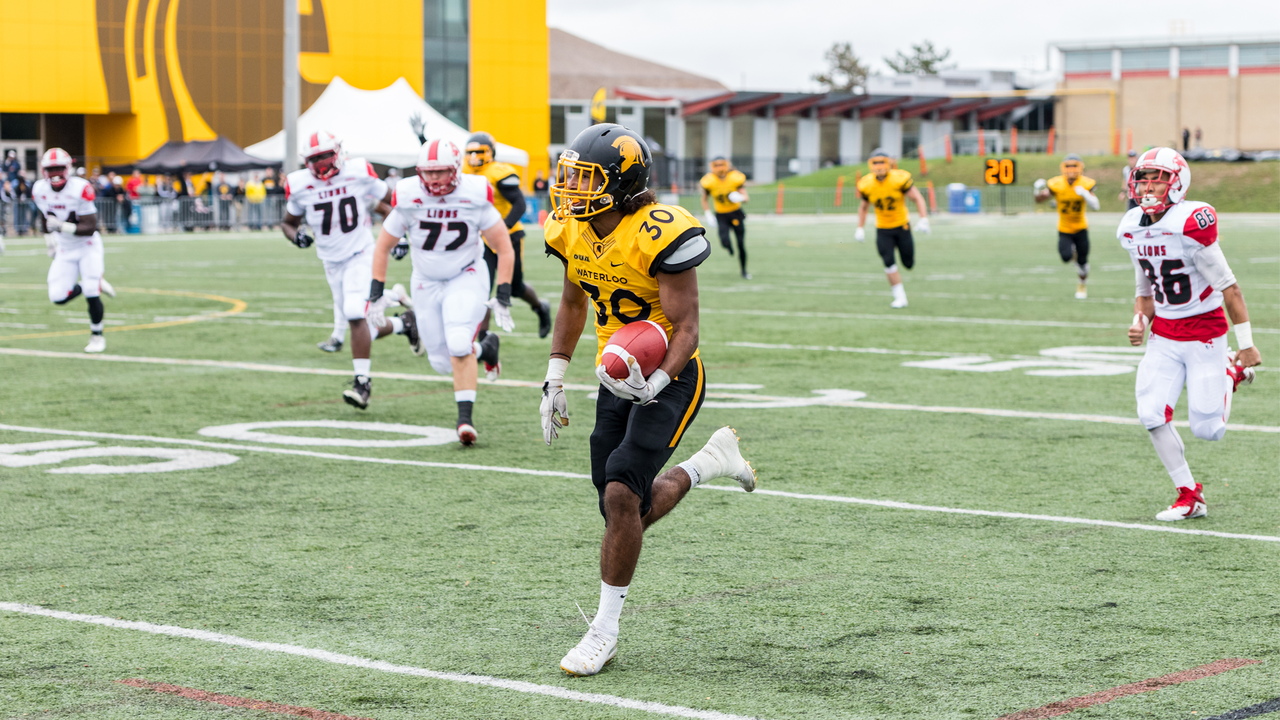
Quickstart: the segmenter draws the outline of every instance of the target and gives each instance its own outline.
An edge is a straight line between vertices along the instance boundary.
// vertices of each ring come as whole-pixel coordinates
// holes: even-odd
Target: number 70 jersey
[[[323,261],[334,262],[347,259],[372,245],[370,205],[384,198],[387,191],[387,184],[378,178],[371,165],[363,159],[352,158],[345,161],[339,173],[328,180],[319,180],[306,167],[289,173],[286,180],[287,212],[291,215],[304,218],[315,235],[317,256]]]
[[[1153,297],[1157,317],[1173,320],[1182,320],[1218,310],[1223,304],[1222,288],[1213,288],[1196,267],[1195,258],[1198,253],[1218,241],[1217,217],[1213,207],[1204,202],[1182,201],[1170,208],[1160,220],[1149,225],[1142,225],[1144,214],[1140,208],[1132,208],[1122,217],[1116,236],[1128,252],[1137,270],[1150,286],[1149,294]]]
[[[484,176],[459,174],[457,186],[449,195],[439,196],[428,194],[417,175],[399,181],[394,189],[393,210],[383,224],[383,229],[396,238],[409,238],[414,274],[432,280],[449,280],[458,275],[481,258],[483,250],[481,233],[504,221],[494,206],[492,187]]]

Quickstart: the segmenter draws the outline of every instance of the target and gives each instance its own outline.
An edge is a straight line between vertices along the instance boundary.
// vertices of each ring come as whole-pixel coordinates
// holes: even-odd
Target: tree
[[[811,76],[814,81],[824,86],[828,91],[849,92],[859,89],[865,89],[866,79],[871,71],[854,54],[851,44],[847,42],[836,42],[823,55],[829,66],[827,72],[815,74]]]
[[[936,75],[938,71],[955,67],[955,64],[947,65],[942,64],[951,56],[951,51],[946,49],[939,52],[930,40],[925,40],[920,44],[911,45],[912,54],[908,56],[901,51],[897,51],[895,58],[885,58],[884,62],[898,74],[913,74]]]

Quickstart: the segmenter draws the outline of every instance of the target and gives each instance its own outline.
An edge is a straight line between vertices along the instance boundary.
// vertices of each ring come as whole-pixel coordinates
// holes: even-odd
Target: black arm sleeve
[[[502,197],[510,203],[511,207],[503,221],[508,229],[514,226],[524,214],[526,209],[526,202],[518,183],[507,184],[504,177],[504,181],[500,181],[497,185],[498,190]]]

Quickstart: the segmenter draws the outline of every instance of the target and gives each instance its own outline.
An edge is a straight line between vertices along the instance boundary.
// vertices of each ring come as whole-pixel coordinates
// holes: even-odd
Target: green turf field
[[[503,337],[504,379],[523,382],[481,387],[475,415],[480,445],[369,446],[413,435],[323,427],[274,428],[280,443],[208,427],[277,421],[358,421],[452,428],[452,389],[398,337],[374,345],[374,383],[373,406],[363,414],[340,402],[351,359],[316,350],[331,326],[330,294],[316,256],[268,233],[107,238],[107,275],[122,292],[107,302],[108,359],[87,359],[85,303],[48,304],[43,241],[11,239],[0,268],[0,425],[0,466],[0,604],[0,685],[0,718],[283,718],[123,685],[130,678],[363,718],[979,718],[985,720],[1233,658],[1257,663],[1074,711],[1077,718],[1206,718],[1280,697],[1280,381],[1268,370],[1236,397],[1226,440],[1208,444],[1181,430],[1211,514],[1176,527],[1222,535],[1153,532],[1154,514],[1175,499],[1169,479],[1134,416],[1134,354],[1125,352],[1134,281],[1128,257],[1110,237],[1117,215],[1095,215],[1090,299],[1074,301],[1074,273],[1058,261],[1053,216],[937,218],[906,278],[911,307],[894,312],[874,245],[853,243],[851,223],[798,217],[749,223],[752,281],[739,280],[735,263],[719,249],[700,269],[703,354],[712,394],[672,461],[687,459],[718,426],[733,424],[761,478],[756,495],[698,489],[650,532],[624,613],[618,659],[596,678],[568,679],[556,664],[579,639],[598,598],[598,546],[603,527],[588,474],[590,342],[569,369],[571,425],[552,449],[542,444],[537,410],[549,341],[537,339],[534,314],[516,308],[517,333]],[[1223,215],[1222,246],[1244,288],[1265,366],[1280,359],[1280,217]],[[13,603],[295,646],[400,666],[360,667],[260,648],[16,612]],[[544,293],[560,288],[559,265],[542,256],[531,232],[525,275]],[[162,473],[74,472],[85,467],[168,462],[230,463]],[[21,466],[38,451],[11,445],[63,441],[48,464]],[[1050,516],[1059,520],[938,512],[942,508]],[[88,456],[145,447],[170,457]],[[890,508],[846,499],[905,502],[929,508]],[[393,280],[408,281],[407,262],[393,264]],[[425,678],[403,668],[469,675]]]

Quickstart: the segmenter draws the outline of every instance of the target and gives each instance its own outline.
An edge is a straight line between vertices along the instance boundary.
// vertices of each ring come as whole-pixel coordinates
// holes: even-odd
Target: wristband
[[[1145,327],[1145,315],[1142,313],[1137,313],[1134,317],[1132,324],[1136,326]]]
[[[368,300],[371,301],[375,301],[382,297],[385,285],[384,281],[373,279],[371,281],[370,292]]]
[[[1237,342],[1237,351],[1242,351],[1254,347],[1250,322],[1236,323],[1233,328]]]
[[[510,307],[511,303],[511,292],[512,292],[510,283],[502,283],[497,286],[495,296],[499,303],[500,304],[505,307]]]
[[[671,378],[666,372],[659,368],[646,380],[652,385],[655,397],[666,387],[670,384]]]
[[[59,229],[61,233],[68,235],[73,235],[76,231],[77,227],[77,223],[66,222],[62,222]]]
[[[547,372],[545,382],[559,381],[563,381],[569,364],[568,360],[554,357],[549,359]]]

